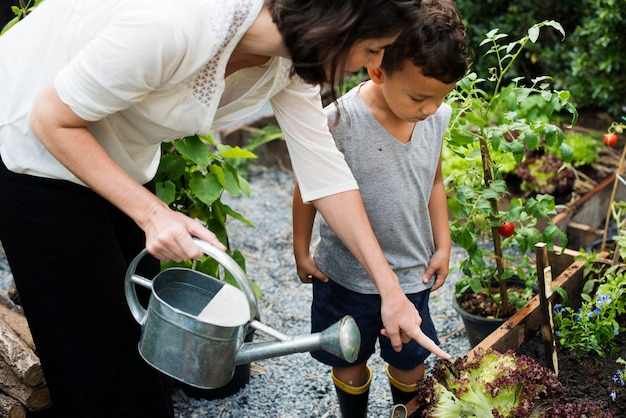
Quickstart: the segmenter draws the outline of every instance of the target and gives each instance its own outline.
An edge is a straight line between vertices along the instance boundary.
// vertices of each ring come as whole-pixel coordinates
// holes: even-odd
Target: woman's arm
[[[112,159],[88,129],[89,122],[78,117],[66,104],[61,101],[53,85],[49,84],[36,99],[31,115],[31,125],[34,133],[50,153],[90,188],[117,207],[135,221],[146,232],[146,247],[151,254],[160,259],[177,261],[202,258],[203,254],[190,238],[195,237],[207,241],[221,249],[225,249],[215,236],[199,222],[168,208],[163,202],[137,182]]]

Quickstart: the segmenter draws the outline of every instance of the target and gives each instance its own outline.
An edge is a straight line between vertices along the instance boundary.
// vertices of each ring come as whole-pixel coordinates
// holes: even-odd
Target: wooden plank
[[[549,263],[547,247],[545,243],[538,243],[535,247],[535,251],[537,263],[537,273],[539,292],[541,327],[541,332],[544,349],[546,364],[550,368],[558,375],[558,362],[553,318],[552,315],[552,296],[553,292],[552,281],[552,269]]]
[[[554,250],[548,253],[549,262],[552,267],[553,272],[553,276],[558,276],[571,266],[574,261],[576,257],[580,255],[580,252],[567,248],[562,248],[555,245]]]

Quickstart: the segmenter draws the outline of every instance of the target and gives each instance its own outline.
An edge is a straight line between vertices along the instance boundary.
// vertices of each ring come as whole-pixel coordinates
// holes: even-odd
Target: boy
[[[326,109],[333,136],[355,176],[373,229],[390,264],[396,273],[403,289],[420,314],[422,331],[436,342],[437,336],[428,309],[429,292],[442,286],[448,273],[451,244],[449,232],[447,203],[441,168],[441,151],[443,136],[449,122],[452,109],[442,101],[467,71],[468,57],[465,30],[456,7],[448,0],[423,0],[419,21],[386,50],[380,69],[368,69],[371,80],[356,87]],[[350,252],[322,219],[320,226],[321,239],[312,258],[309,250],[316,209],[311,205],[304,205],[296,183],[293,202],[294,253],[299,277],[303,283],[313,283],[312,332],[322,331],[345,315],[353,315],[360,329],[362,341],[357,361],[351,364],[323,351],[312,352],[313,358],[331,366],[341,412],[344,418],[366,416],[371,373],[367,363],[379,340],[382,358],[388,363],[387,370],[394,404],[405,404],[416,395],[416,382],[425,375],[424,361],[430,353],[414,341],[405,337],[401,351],[396,351],[381,331],[384,327],[381,317],[380,292]]]

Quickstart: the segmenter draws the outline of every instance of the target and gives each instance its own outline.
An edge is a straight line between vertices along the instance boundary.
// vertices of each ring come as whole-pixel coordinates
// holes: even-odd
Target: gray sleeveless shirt
[[[421,279],[435,248],[428,207],[433,182],[441,153],[443,135],[449,123],[451,109],[446,103],[442,104],[435,114],[416,124],[410,141],[405,144],[398,141],[383,128],[366,106],[358,92],[358,86],[340,98],[339,105],[341,117],[338,124],[334,124],[338,105],[332,104],[325,108],[333,135],[339,149],[343,154],[357,181],[371,225],[390,265],[399,278],[404,293],[416,293],[432,287],[433,279],[426,285]],[[320,241],[315,250],[314,259],[318,267],[334,281],[347,288],[363,294],[374,294],[378,292],[374,284],[355,258],[328,226],[322,218],[320,224]]]

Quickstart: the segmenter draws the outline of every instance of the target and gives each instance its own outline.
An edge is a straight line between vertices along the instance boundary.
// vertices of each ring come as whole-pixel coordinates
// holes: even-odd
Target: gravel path
[[[264,298],[258,302],[262,322],[290,336],[295,336],[310,333],[309,311],[311,298],[310,287],[301,283],[297,278],[291,248],[291,194],[294,181],[292,172],[262,167],[253,167],[250,176],[252,194],[250,198],[224,198],[231,207],[257,224],[255,228],[234,220],[229,225],[229,235],[232,247],[240,249],[246,257],[248,278],[256,282],[264,292]],[[244,418],[271,417],[275,418],[340,417],[334,389],[330,377],[330,368],[312,359],[307,352],[253,362],[250,383],[235,395],[217,400],[194,399],[177,390],[175,396],[176,418]],[[462,356],[470,350],[460,318],[453,308],[451,302],[456,274],[452,273],[442,288],[433,293],[430,306],[442,347],[454,357]],[[388,417],[392,401],[383,363],[376,352],[369,363],[374,374],[370,392],[369,417]],[[0,251],[0,288],[6,289],[11,279],[11,274],[2,253]],[[451,267],[463,254],[462,250],[453,248]],[[257,331],[254,339],[258,342],[269,338]],[[430,356],[426,365],[431,366],[436,357]]]

